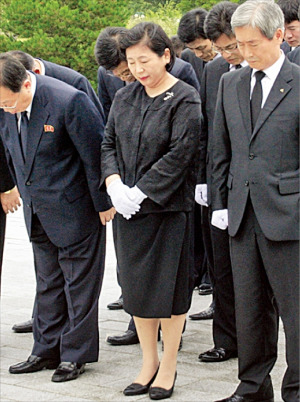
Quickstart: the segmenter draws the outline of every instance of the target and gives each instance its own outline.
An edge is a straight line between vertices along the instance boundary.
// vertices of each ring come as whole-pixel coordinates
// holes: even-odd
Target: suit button
[[[247,179],[244,183],[245,186],[249,186],[249,181]]]
[[[249,159],[252,160],[254,159],[254,154],[252,153],[249,154]]]
[[[25,186],[30,186],[31,185],[31,181],[27,181],[25,184],[27,185]]]

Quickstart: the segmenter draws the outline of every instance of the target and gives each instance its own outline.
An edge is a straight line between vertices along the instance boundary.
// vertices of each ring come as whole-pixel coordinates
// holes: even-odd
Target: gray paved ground
[[[33,302],[35,285],[31,247],[28,241],[21,212],[17,212],[8,219],[2,283],[1,318],[1,401],[126,401],[149,400],[149,396],[125,397],[121,391],[134,380],[141,363],[141,353],[138,345],[117,347],[110,346],[105,341],[107,334],[117,334],[126,329],[129,318],[124,311],[109,311],[105,305],[118,298],[120,291],[116,282],[115,261],[110,225],[108,229],[107,257],[106,270],[100,301],[99,325],[100,329],[100,354],[98,363],[87,365],[86,372],[74,381],[58,384],[50,381],[52,371],[46,370],[34,374],[12,375],[8,373],[8,366],[26,359],[30,353],[32,344],[32,334],[16,334],[11,331],[12,324],[30,319]],[[209,402],[229,396],[234,391],[237,384],[237,358],[222,363],[212,364],[198,362],[198,354],[212,346],[211,329],[211,321],[193,322],[189,320],[183,338],[183,348],[178,357],[178,375],[175,389],[171,401],[197,401]],[[279,357],[272,374],[275,391],[275,401],[280,401],[280,383],[285,367],[283,330],[280,328]],[[190,313],[198,312],[209,305],[211,296],[200,296],[194,291],[193,301]],[[158,343],[159,351],[162,343]]]

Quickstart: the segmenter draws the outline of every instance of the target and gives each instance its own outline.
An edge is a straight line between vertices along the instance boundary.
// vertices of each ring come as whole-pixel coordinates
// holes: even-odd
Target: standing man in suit
[[[280,48],[283,39],[284,25],[283,13],[278,5],[268,0],[248,0],[236,9],[232,17],[231,23],[242,55],[249,62],[249,67],[224,74],[220,82],[214,125],[213,146],[212,197],[212,224],[221,229],[228,226],[234,283],[240,384],[234,394],[221,401],[225,402],[261,401],[274,401],[272,384],[270,374],[277,358],[278,311],[285,328],[287,369],[282,384],[282,399],[287,402],[299,402],[299,107],[300,68],[286,59]]]
[[[207,36],[204,27],[205,20],[208,14],[207,11],[201,8],[197,8],[190,11],[183,15],[179,23],[178,32],[179,39],[184,42],[187,49],[182,54],[183,59],[187,56],[191,59],[191,51],[200,62],[193,68],[199,68],[198,75],[200,81],[200,88],[205,65],[213,60],[217,54],[213,49],[211,40]],[[213,281],[213,253],[211,245],[209,228],[208,213],[207,208],[203,208],[196,201],[194,211],[194,226],[195,248],[195,262],[199,261],[198,257],[203,243],[204,247],[207,264],[195,264],[195,278],[200,277],[199,294],[208,294],[212,293]],[[189,316],[193,320],[213,319],[214,310],[214,300],[206,310]],[[206,279],[209,273],[209,280]],[[211,281],[211,284],[206,283]],[[199,279],[196,281],[199,283]]]
[[[290,50],[287,54],[288,59],[294,63],[300,66],[300,0],[278,0],[278,4],[281,8],[283,12],[285,20],[285,32],[284,36],[286,43],[290,46]]]
[[[33,327],[34,343],[32,351],[27,361],[13,365],[8,370],[13,374],[36,372],[45,368],[56,369],[51,381],[60,382],[76,379],[84,370],[85,363],[98,361],[99,347],[98,320],[98,301],[103,278],[105,249],[105,224],[113,218],[114,210],[110,205],[106,192],[99,191],[100,165],[100,147],[103,136],[104,124],[96,108],[85,93],[55,79],[29,73],[20,62],[10,55],[0,54],[0,105],[4,111],[1,117],[0,130],[8,156],[8,163],[22,197],[26,226],[33,248],[37,284],[35,313]]]
[[[214,50],[222,56],[216,58],[205,66],[201,86],[201,96],[203,119],[201,134],[201,146],[200,167],[198,177],[198,183],[196,187],[196,200],[203,208],[208,209],[209,222],[211,218],[211,186],[212,152],[213,125],[219,82],[223,74],[229,71],[233,71],[247,65],[237,46],[237,42],[231,28],[231,16],[239,5],[226,1],[214,6],[207,15],[205,22],[205,31],[208,38],[212,41]],[[199,355],[199,359],[204,362],[219,362],[237,356],[237,348],[233,283],[229,247],[229,238],[227,229],[222,230],[213,226],[209,223],[208,230],[210,231],[207,241],[211,240],[211,247],[213,251],[213,277],[214,289],[213,294],[215,306],[213,321],[213,332],[214,348]]]
[[[6,221],[6,216],[9,212],[13,212],[18,209],[19,206],[21,206],[19,193],[15,185],[12,177],[9,170],[6,159],[5,152],[1,138],[0,139],[0,199],[1,203],[0,208],[0,292],[1,290],[1,281],[2,265],[4,244]]]
[[[19,50],[8,51],[7,53],[18,59],[28,71],[32,71],[40,75],[46,75],[60,80],[87,94],[96,107],[102,119],[104,119],[104,113],[103,108],[96,94],[87,78],[79,73],[69,68],[62,66],[43,60],[34,58],[29,54]],[[27,333],[33,331],[33,324],[34,308],[33,310],[32,319],[13,325],[12,330],[17,333]]]
[[[95,46],[95,59],[100,66],[98,70],[98,94],[99,98],[103,104],[106,118],[107,119],[110,109],[112,103],[116,93],[119,89],[135,81],[135,79],[130,72],[124,51],[122,49],[121,40],[123,35],[127,32],[127,28],[117,27],[106,27],[98,36]],[[170,73],[180,79],[191,85],[200,92],[200,87],[195,72],[190,64],[176,57],[174,65]],[[130,345],[139,343],[139,342],[133,318],[131,319],[127,331],[122,334],[114,336],[108,336],[107,342],[115,346],[124,345]],[[121,294],[118,300],[108,304],[108,308],[112,310],[123,308],[123,299]],[[114,229],[114,241],[116,241]],[[117,277],[118,275],[118,266],[117,268]]]

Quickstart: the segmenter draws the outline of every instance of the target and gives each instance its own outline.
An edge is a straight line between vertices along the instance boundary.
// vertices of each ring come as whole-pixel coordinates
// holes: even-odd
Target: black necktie
[[[262,88],[261,81],[265,75],[266,74],[262,71],[258,71],[255,73],[256,81],[256,82],[253,90],[250,104],[251,106],[251,112],[252,130],[254,129],[257,119],[261,110],[262,102]]]
[[[241,64],[237,64],[235,67],[236,71],[237,69],[241,69],[242,67],[242,65]]]
[[[21,113],[20,130],[20,140],[23,156],[25,161],[26,153],[27,142],[28,130],[28,126],[29,122],[28,120],[27,113],[26,111]]]

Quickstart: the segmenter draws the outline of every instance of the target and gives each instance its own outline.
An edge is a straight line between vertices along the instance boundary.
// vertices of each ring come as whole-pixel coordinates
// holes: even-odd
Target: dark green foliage
[[[18,49],[29,53],[33,56],[42,58],[72,68],[88,77],[94,87],[96,87],[96,75],[97,67],[93,52],[95,42],[100,30],[107,26],[125,26],[131,14],[126,0],[17,0],[1,0],[0,21],[1,52]]]

